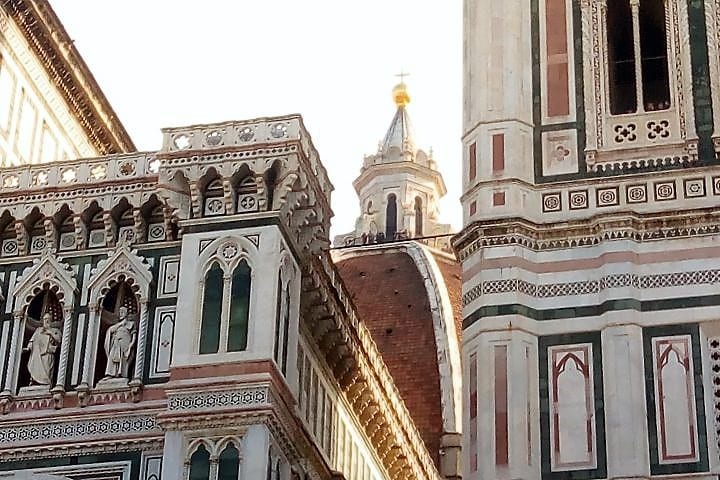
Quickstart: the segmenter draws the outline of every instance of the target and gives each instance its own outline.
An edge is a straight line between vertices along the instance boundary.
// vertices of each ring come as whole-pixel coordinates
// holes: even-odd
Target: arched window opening
[[[222,180],[219,177],[210,182],[205,190],[204,197],[204,216],[213,216],[225,214],[224,193],[224,189]]]
[[[32,213],[25,220],[26,227],[30,238],[29,249],[29,254],[36,254],[41,253],[46,248],[47,244],[46,232],[44,224],[45,217],[35,208]]]
[[[130,244],[135,241],[135,233],[134,222],[133,207],[125,209],[116,222],[118,229],[118,241]]]
[[[639,5],[641,58],[643,85],[643,98],[645,111],[665,110],[670,108],[670,94],[668,58],[666,0],[642,0]]]
[[[416,197],[415,200],[414,211],[415,209],[415,237],[423,237],[423,209],[422,200],[420,197]]]
[[[638,6],[632,6],[630,0],[607,0],[607,16],[606,21],[608,44],[609,68],[608,77],[611,114],[616,115],[663,110],[670,108],[671,100],[669,79],[666,2],[662,0],[641,0]],[[634,18],[638,18],[639,31],[634,27]]]
[[[85,240],[88,248],[97,248],[106,246],[105,235],[105,228],[103,216],[103,211],[94,200],[91,205],[82,213],[81,217],[86,228],[87,236]]]
[[[231,305],[228,331],[227,352],[244,351],[247,347],[248,324],[251,284],[251,269],[245,260],[242,260],[236,268],[233,274],[231,290]]]
[[[289,336],[290,314],[290,281],[285,285],[285,290],[283,300],[285,306],[283,320],[283,338],[282,347],[281,370],[283,374],[287,374],[287,366],[288,348]]]
[[[386,219],[386,229],[385,236],[389,241],[395,238],[397,231],[397,203],[395,194],[391,194],[387,196]]]
[[[257,186],[254,177],[251,175],[247,175],[236,186],[236,213],[253,212],[257,210]]]
[[[57,232],[58,250],[65,251],[74,250],[76,245],[75,226],[73,217],[75,217],[66,204],[61,209],[54,217],[54,223],[56,224]]]
[[[193,454],[190,459],[189,480],[209,480],[210,472],[210,454],[202,443]]]
[[[637,112],[637,101],[636,74],[634,44],[632,16],[629,0],[608,0],[607,7],[607,31],[612,33],[608,37],[610,110],[613,115]]]
[[[219,349],[220,339],[220,331],[222,312],[223,280],[223,271],[219,264],[215,262],[205,275],[202,311],[202,321],[201,325],[199,353],[204,354],[217,353]]]
[[[277,184],[279,173],[280,166],[276,161],[270,169],[266,171],[264,175],[265,187],[267,197],[266,208],[269,212],[274,209],[273,203],[274,204],[275,191]]]
[[[372,208],[373,208],[373,204],[372,200],[368,200],[366,209],[366,213],[369,215],[373,213]]]
[[[166,229],[163,205],[157,205],[149,211],[145,218],[146,218],[147,232],[147,242],[156,242],[168,239]]]
[[[61,344],[62,340],[63,317],[62,306],[59,301],[56,288],[51,288],[47,283],[32,299],[26,309],[21,356],[21,366],[18,378],[18,384],[20,388],[32,386],[45,385],[49,388],[53,386],[57,377]]]
[[[135,363],[135,354],[137,335],[139,308],[136,293],[139,287],[130,279],[120,276],[101,300],[100,320],[97,351],[94,374],[94,380],[95,384],[104,379],[117,378],[129,378],[133,371]]]
[[[239,451],[233,443],[229,443],[223,450],[219,456],[218,475],[218,480],[238,480],[239,476],[239,468],[240,464],[239,455]]]
[[[18,255],[18,248],[17,235],[15,229],[16,220],[6,210],[0,218],[0,257],[10,257]]]

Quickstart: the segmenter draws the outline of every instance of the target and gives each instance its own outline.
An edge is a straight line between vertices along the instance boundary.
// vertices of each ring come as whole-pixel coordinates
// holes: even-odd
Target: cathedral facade
[[[0,17],[0,479],[145,480],[302,480],[459,479],[461,409],[459,265],[448,249],[448,228],[437,221],[437,201],[446,191],[431,155],[414,147],[405,106],[409,98],[403,84],[393,91],[398,110],[379,153],[366,161],[356,185],[364,211],[355,233],[333,252],[329,238],[332,184],[300,116],[294,115],[164,129],[160,150],[138,153],[47,0],[1,0]],[[381,284],[385,299],[377,303],[377,286]]]
[[[720,5],[717,1],[656,0],[465,0],[464,5],[463,230],[453,241],[463,268],[463,478],[585,479],[624,478],[715,478],[720,471],[720,363],[720,264],[718,206],[720,193]]]

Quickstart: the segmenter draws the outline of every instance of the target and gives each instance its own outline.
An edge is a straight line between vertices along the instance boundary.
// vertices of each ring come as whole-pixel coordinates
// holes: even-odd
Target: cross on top
[[[410,75],[410,74],[405,72],[401,70],[401,72],[400,73],[395,75],[395,76],[400,78],[400,82],[403,83],[404,83],[404,78]]]

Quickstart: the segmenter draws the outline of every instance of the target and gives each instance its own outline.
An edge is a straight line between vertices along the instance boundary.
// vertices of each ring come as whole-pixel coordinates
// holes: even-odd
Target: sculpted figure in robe
[[[35,330],[30,340],[24,350],[30,352],[27,367],[31,377],[31,385],[51,385],[53,381],[53,374],[55,359],[55,354],[61,342],[61,332],[58,328],[51,326],[52,316],[49,312],[42,315],[42,325]]]
[[[120,307],[118,313],[119,321],[108,329],[105,337],[104,346],[107,357],[107,363],[105,372],[106,378],[128,378],[132,351],[136,341],[136,334],[134,318],[128,314],[127,307]]]

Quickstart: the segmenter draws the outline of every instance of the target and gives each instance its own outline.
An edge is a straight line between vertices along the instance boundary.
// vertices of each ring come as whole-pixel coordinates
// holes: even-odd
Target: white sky
[[[295,113],[301,113],[335,187],[332,200],[334,213],[332,236],[352,230],[359,208],[352,182],[359,173],[364,154],[374,153],[395,112],[390,90],[399,81],[395,75],[403,69],[411,74],[406,80],[412,99],[409,109],[419,147],[434,150],[436,160],[448,186],[448,194],[441,203],[441,219],[458,229],[461,223],[460,196],[461,165],[462,7],[458,0],[53,0],[52,5],[139,149],[158,150],[161,144],[160,128]]]

